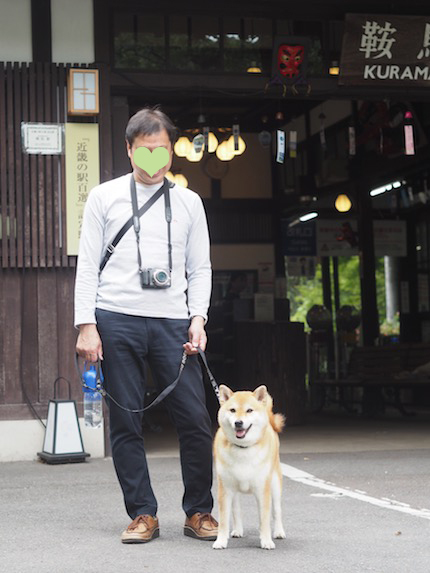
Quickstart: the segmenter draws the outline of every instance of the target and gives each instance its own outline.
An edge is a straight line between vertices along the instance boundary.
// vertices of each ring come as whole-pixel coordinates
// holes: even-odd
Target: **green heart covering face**
[[[164,147],[157,147],[152,152],[146,147],[139,147],[134,151],[133,158],[136,165],[148,173],[151,177],[158,171],[167,165],[169,161],[169,151]]]

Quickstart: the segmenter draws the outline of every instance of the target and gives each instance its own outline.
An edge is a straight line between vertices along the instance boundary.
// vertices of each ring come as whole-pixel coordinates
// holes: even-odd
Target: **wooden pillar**
[[[51,0],[31,0],[31,15],[32,37],[32,46],[33,62],[52,62],[52,43],[51,20]]]
[[[123,175],[131,171],[130,161],[127,155],[125,139],[125,130],[130,116],[130,112],[127,97],[114,96],[111,101],[112,119],[112,144],[113,166],[113,175],[115,178]]]
[[[111,106],[110,83],[110,73],[109,66],[104,64],[98,65],[100,76],[100,111],[99,120],[100,142],[100,164],[101,182],[104,182],[112,178],[113,168],[112,139],[112,121]]]
[[[104,0],[93,0],[94,20],[94,36],[95,58],[95,62],[98,64],[102,63],[106,64],[110,64],[110,43],[111,39],[110,14],[110,2],[108,3]]]
[[[327,355],[329,368],[329,372],[333,373],[335,369],[335,349],[334,340],[333,317],[332,296],[331,287],[330,264],[330,257],[321,257],[322,282],[323,294],[323,304],[329,311],[332,317],[332,322],[331,326],[327,331],[327,337],[326,341],[327,345]]]
[[[361,303],[363,346],[371,346],[375,345],[375,341],[379,336],[379,320],[377,304],[375,268],[375,254],[373,224],[372,207],[371,198],[368,185],[362,183],[358,185],[356,194],[359,249],[360,265]]]
[[[375,341],[379,336],[379,322],[376,291],[375,262],[374,234],[373,225],[372,200],[370,193],[370,182],[362,176],[365,171],[363,163],[363,147],[358,147],[356,156],[351,161],[351,180],[356,181],[355,188],[355,200],[357,208],[357,220],[360,264],[362,332],[363,346],[375,346]],[[356,126],[358,110],[357,103],[353,101],[353,115]]]
[[[334,300],[336,314],[339,309],[340,305],[340,301],[339,280],[339,276],[338,257],[336,256],[337,257],[332,257],[333,267],[333,278]]]
[[[331,290],[330,267],[330,257],[321,257],[322,282],[323,294],[323,303],[326,308],[332,313],[332,301]]]
[[[401,290],[400,303],[400,321],[401,327],[400,331],[402,343],[409,342],[421,342],[421,329],[418,305],[417,255],[416,247],[417,243],[416,229],[417,225],[416,215],[409,215],[407,222],[407,252],[408,256],[400,258],[400,286]]]
[[[281,206],[284,193],[285,181],[284,172],[285,166],[278,163],[272,156],[271,160],[272,192],[272,214],[273,236],[274,249],[275,271],[276,277],[285,277],[286,272],[285,267],[285,261],[284,252],[282,246],[282,233],[281,226],[282,210]]]

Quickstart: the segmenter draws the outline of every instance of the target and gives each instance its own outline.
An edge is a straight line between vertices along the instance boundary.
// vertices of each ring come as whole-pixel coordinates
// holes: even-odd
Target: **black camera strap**
[[[140,246],[140,218],[137,201],[137,197],[135,181],[132,174],[130,188],[132,202],[133,216],[133,225],[136,237],[137,249],[137,257],[139,269],[139,274],[143,273]],[[171,211],[170,200],[169,181],[165,178],[162,186],[159,191],[163,191],[165,204],[165,215],[168,231],[167,233],[168,237],[168,249],[169,271],[171,275],[172,269],[172,256],[171,233]]]
[[[103,270],[110,258],[114,252],[115,248],[124,235],[134,224],[135,211],[133,204],[133,195],[136,200],[137,219],[140,233],[140,224],[139,219],[164,193],[165,201],[165,208],[166,220],[168,223],[168,242],[169,262],[170,268],[172,265],[171,252],[172,254],[170,227],[171,217],[170,196],[169,189],[174,185],[165,178],[162,187],[155,192],[149,200],[145,202],[144,205],[137,210],[137,200],[135,182],[132,173],[130,181],[130,190],[132,199],[133,215],[123,226],[107,247],[106,251],[99,267],[99,275]]]

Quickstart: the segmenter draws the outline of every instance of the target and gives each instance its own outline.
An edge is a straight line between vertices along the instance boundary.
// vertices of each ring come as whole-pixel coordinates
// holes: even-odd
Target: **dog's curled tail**
[[[270,417],[270,423],[273,428],[277,433],[281,433],[283,428],[285,424],[285,418],[282,414],[276,413],[277,414],[272,413]]]

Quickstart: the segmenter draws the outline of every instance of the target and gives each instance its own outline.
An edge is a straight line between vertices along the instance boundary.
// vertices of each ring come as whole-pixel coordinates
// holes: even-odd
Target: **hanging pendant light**
[[[216,156],[222,161],[229,161],[233,159],[234,155],[234,153],[231,148],[233,146],[229,146],[227,141],[225,141],[218,145],[218,146],[216,150]]]
[[[219,144],[217,138],[213,132],[209,132],[208,137],[208,152],[211,153],[215,152]]]
[[[262,73],[262,70],[260,66],[259,67],[255,61],[252,61],[246,71],[248,72],[246,73]]]
[[[175,182],[176,184],[185,188],[189,187],[188,186],[188,181],[186,177],[183,174],[179,173],[175,175]]]
[[[189,151],[186,155],[186,159],[191,162],[198,162],[202,159],[203,155],[203,149],[201,149],[201,151],[197,153],[193,145],[191,145],[191,147]]]
[[[351,209],[352,205],[351,201],[347,195],[345,194],[339,194],[336,199],[335,202],[335,207],[339,212],[344,213],[342,212],[347,212]]]
[[[340,72],[339,63],[337,60],[333,60],[330,62],[329,71],[329,75],[339,75]]]
[[[232,134],[227,141],[227,146],[228,144],[229,150],[233,153],[234,157],[236,155],[241,155],[246,149],[246,144],[243,138],[240,135],[238,138],[239,149],[237,150],[234,149],[234,137]]]
[[[165,176],[168,180],[174,183],[176,182],[176,176],[170,171],[168,171]]]
[[[174,150],[175,154],[179,157],[186,157],[192,146],[192,142],[186,137],[185,136],[181,136],[174,145]]]

